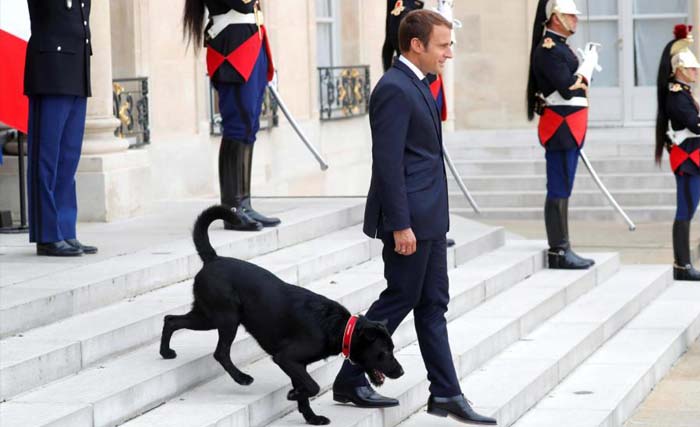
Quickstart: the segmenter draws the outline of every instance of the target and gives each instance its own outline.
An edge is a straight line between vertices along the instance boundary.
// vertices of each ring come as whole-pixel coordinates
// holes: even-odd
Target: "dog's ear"
[[[361,330],[359,334],[369,341],[373,341],[381,337],[386,336],[390,336],[387,328],[388,320],[384,320],[382,321],[368,322],[364,324],[364,326]]]
[[[370,325],[365,326],[367,327],[361,329],[360,334],[362,337],[369,341],[372,341],[376,340],[378,336],[378,332],[376,328]]]

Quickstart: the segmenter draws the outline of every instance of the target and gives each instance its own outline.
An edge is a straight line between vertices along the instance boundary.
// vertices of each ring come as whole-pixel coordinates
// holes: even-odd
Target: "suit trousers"
[[[29,97],[28,156],[28,207],[30,235],[30,242],[47,243],[76,238],[77,202],[75,176],[80,158],[85,125],[87,97],[42,95]]]
[[[376,321],[386,320],[388,330],[392,334],[410,311],[414,310],[414,323],[420,348],[430,383],[430,391],[435,397],[453,397],[461,394],[458,378],[455,370],[448,339],[447,326],[445,315],[449,301],[449,288],[447,264],[446,239],[417,241],[417,252],[410,256],[403,256],[396,253],[393,235],[383,239],[384,276],[387,282],[387,287],[365,314],[368,319]],[[336,383],[354,386],[362,386],[368,384],[363,371],[357,366],[345,361],[336,379]]]

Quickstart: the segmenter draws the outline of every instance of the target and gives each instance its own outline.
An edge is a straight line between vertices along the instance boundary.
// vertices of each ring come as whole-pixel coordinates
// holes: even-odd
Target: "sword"
[[[583,163],[588,170],[594,181],[604,195],[617,212],[621,215],[627,224],[630,231],[636,231],[636,226],[626,213],[614,198],[602,182],[596,172],[583,150],[580,150],[579,154]],[[588,1],[586,4],[586,30],[587,42],[590,43],[590,11]],[[599,73],[602,69],[599,64],[596,68]],[[601,47],[599,43],[594,43],[597,49]],[[593,82],[589,82],[589,89],[592,83]]]
[[[268,84],[268,88],[276,100],[280,108],[295,131],[304,144],[318,162],[322,171],[328,170],[328,165],[312,144],[310,143],[294,118],[291,114],[276,88],[277,76]]]
[[[600,179],[595,170],[588,159],[584,151],[580,149],[580,156],[582,161],[588,170],[596,184],[611,204],[615,209],[623,218],[629,227],[629,231],[633,231],[636,229],[636,225],[634,223],[625,212],[610,193]]]
[[[465,196],[472,208],[476,214],[481,215],[481,211],[464,183],[449,154],[445,145],[443,143],[443,150],[444,158],[452,174],[464,196]]]

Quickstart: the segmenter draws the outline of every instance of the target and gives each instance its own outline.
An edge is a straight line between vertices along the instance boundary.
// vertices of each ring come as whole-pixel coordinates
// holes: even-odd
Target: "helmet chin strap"
[[[680,71],[681,76],[682,76],[684,81],[688,83],[695,83],[695,80],[691,77],[687,71],[688,69],[682,66],[677,69]]]
[[[566,30],[573,35],[574,33],[575,35],[575,30],[572,30],[567,19],[566,18],[563,14],[557,11],[554,12],[554,13],[565,30]]]

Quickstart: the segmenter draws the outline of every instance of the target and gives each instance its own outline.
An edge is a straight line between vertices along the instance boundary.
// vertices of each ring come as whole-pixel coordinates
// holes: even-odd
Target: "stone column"
[[[91,74],[92,96],[88,101],[85,135],[82,152],[84,155],[113,153],[127,150],[129,145],[127,141],[114,136],[114,131],[119,125],[119,121],[113,115],[112,88],[112,66],[110,8],[108,1],[97,1],[92,3],[90,22],[93,52],[91,60]]]
[[[113,76],[112,63],[110,1],[93,1],[90,19],[93,54],[91,61],[91,77],[92,97],[88,99],[86,125],[81,159],[76,178],[78,189],[79,221],[108,221],[135,216],[142,213],[149,198],[150,186],[150,163],[148,150],[128,150],[129,142],[113,135],[120,122],[113,115],[112,80]]]

